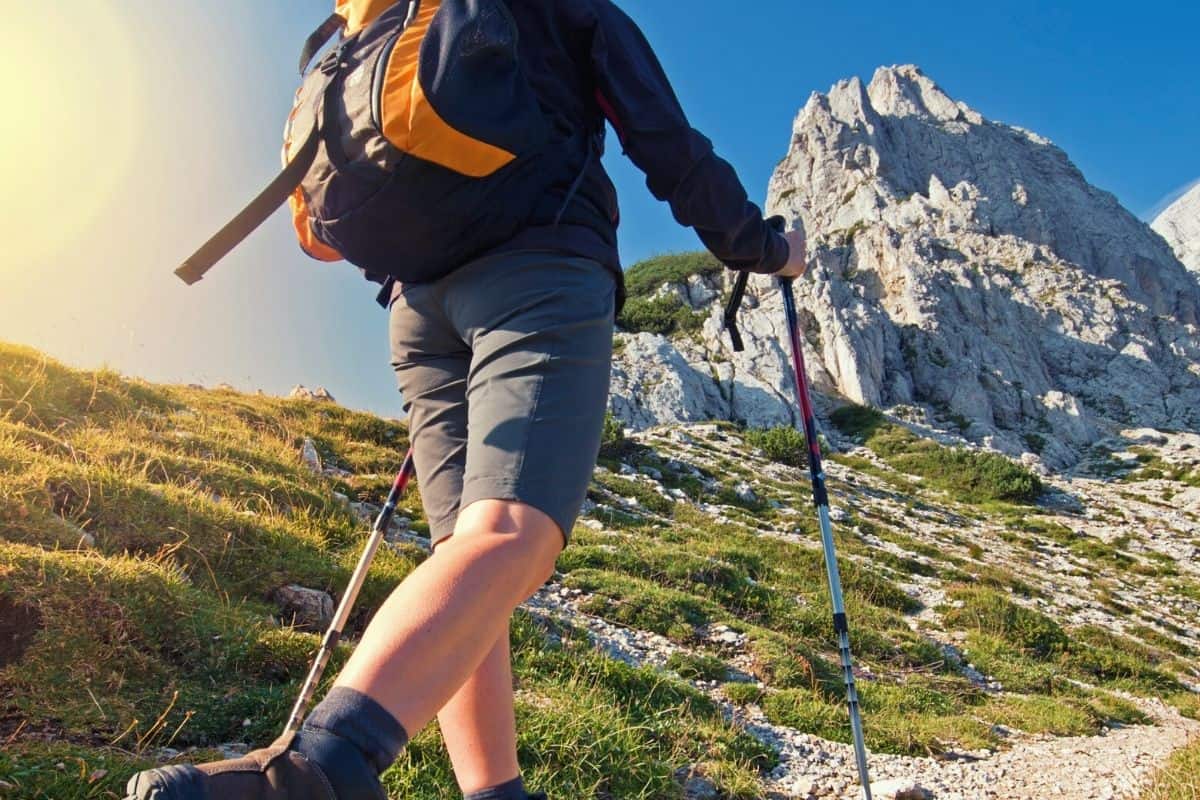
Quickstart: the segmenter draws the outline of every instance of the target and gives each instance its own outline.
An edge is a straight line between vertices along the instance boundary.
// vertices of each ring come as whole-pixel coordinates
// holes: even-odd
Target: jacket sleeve
[[[778,271],[786,262],[790,251],[786,239],[766,224],[758,206],[748,200],[746,191],[730,164],[715,154],[711,141],[691,127],[664,71],[647,40],[635,23],[609,0],[589,0],[591,20],[591,65],[596,86],[596,99],[619,138],[625,154],[647,175],[647,186],[656,198],[669,203],[676,221],[694,228],[704,245],[730,269],[768,273]]]

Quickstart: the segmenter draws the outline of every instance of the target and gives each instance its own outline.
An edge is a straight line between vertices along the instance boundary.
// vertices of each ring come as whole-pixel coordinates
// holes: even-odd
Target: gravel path
[[[877,800],[899,797],[932,800],[987,800],[1003,798],[1059,798],[1063,800],[1134,800],[1152,772],[1169,754],[1193,737],[1200,737],[1200,721],[1187,719],[1161,701],[1126,696],[1156,722],[1152,725],[1119,727],[1094,737],[1024,737],[1013,742],[1011,748],[1001,752],[979,751],[954,760],[871,754],[870,765]],[[821,798],[855,800],[860,797],[852,747],[770,723],[758,706],[739,707],[722,697],[718,682],[692,681],[695,686],[717,702],[729,718],[779,753],[779,764],[764,781],[773,800]],[[587,593],[550,583],[523,606],[532,615],[567,621],[588,631],[596,647],[610,656],[635,666],[663,668],[671,654],[687,650],[657,634],[621,627],[578,610]],[[739,647],[739,634],[716,625],[706,633],[711,641],[727,647]],[[730,679],[754,680],[734,667]]]

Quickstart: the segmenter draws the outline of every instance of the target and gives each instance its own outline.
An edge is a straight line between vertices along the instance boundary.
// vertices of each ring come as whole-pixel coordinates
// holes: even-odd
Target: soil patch
[[[0,669],[20,659],[38,632],[43,628],[42,615],[36,607],[19,603],[4,595],[0,595]]]

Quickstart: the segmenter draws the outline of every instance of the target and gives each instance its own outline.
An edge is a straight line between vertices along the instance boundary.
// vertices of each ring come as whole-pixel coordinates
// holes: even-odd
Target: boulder
[[[302,630],[325,631],[332,622],[335,610],[335,604],[331,595],[324,591],[308,588],[295,584],[278,587],[272,594],[272,600],[278,605],[283,624],[290,624]]]

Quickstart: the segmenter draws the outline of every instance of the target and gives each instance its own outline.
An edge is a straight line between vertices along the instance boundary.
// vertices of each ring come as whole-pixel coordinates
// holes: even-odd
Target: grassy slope
[[[332,405],[144,384],[109,373],[70,370],[27,349],[0,345],[0,607],[8,624],[0,658],[0,741],[12,740],[0,755],[0,797],[58,799],[108,797],[160,747],[203,747],[231,741],[267,742],[276,734],[317,644],[315,636],[277,626],[268,601],[271,589],[290,582],[339,592],[361,546],[361,528],[333,492],[379,502],[407,443],[403,427]],[[524,618],[514,631],[524,761],[534,782],[562,796],[590,796],[601,789],[621,797],[670,797],[675,766],[708,760],[730,790],[751,797],[757,785],[750,765],[768,759],[760,744],[726,726],[712,703],[681,681],[603,660],[567,631],[549,641],[543,631]],[[405,798],[451,796],[452,777],[433,730],[425,733],[387,779]],[[351,627],[361,628],[373,607],[424,556],[417,548],[380,551]],[[356,475],[344,480],[315,476],[302,467],[296,455],[305,436],[314,439],[325,460]],[[404,511],[421,531],[419,500],[413,495]],[[95,549],[79,549],[83,530],[95,538]]]
[[[160,746],[205,748],[233,740],[261,744],[274,737],[316,646],[316,637],[274,623],[269,591],[288,582],[339,592],[357,555],[363,530],[333,492],[378,502],[407,442],[403,427],[327,404],[144,384],[109,373],[69,370],[29,350],[0,346],[0,621],[0,741],[12,740],[0,753],[0,798],[111,798],[132,769],[149,762]],[[601,471],[592,492],[604,530],[581,525],[559,564],[562,584],[584,591],[583,610],[612,621],[664,634],[686,650],[668,665],[680,676],[727,680],[723,692],[736,703],[759,703],[775,722],[843,741],[849,737],[828,626],[822,563],[808,515],[795,470],[782,482],[762,458],[730,459],[727,447],[746,452],[735,429],[694,444],[712,462],[697,476],[668,464],[666,452],[610,441],[603,463],[621,460],[657,470],[689,500],[666,497],[643,479]],[[1067,630],[1019,600],[1038,592],[1018,575],[989,563],[975,542],[949,541],[936,548],[910,537],[905,520],[872,516],[865,507],[837,531],[856,657],[872,678],[860,683],[870,745],[878,751],[919,754],[999,744],[992,722],[1034,732],[1089,733],[1111,719],[1138,721],[1138,711],[1102,687],[1159,695],[1178,695],[1184,653],[1083,629]],[[522,755],[531,783],[561,797],[677,798],[674,770],[696,764],[731,797],[759,797],[757,769],[773,760],[759,743],[728,725],[710,699],[673,673],[627,667],[594,651],[580,631],[521,615],[513,630]],[[968,642],[973,660],[1012,689],[1000,695],[981,692],[908,624],[918,605],[899,586],[915,576],[940,580],[949,589],[944,624]],[[448,763],[432,729],[419,737],[386,779],[397,797],[432,798],[454,795]],[[884,436],[880,448],[916,475],[845,458],[864,475],[901,483],[922,514],[944,495],[918,487],[946,465],[942,457]],[[372,572],[352,626],[359,630],[384,594],[424,556],[416,547],[383,551]],[[745,634],[749,683],[722,669],[732,654],[700,633],[714,622]],[[990,503],[966,512],[994,516],[1051,538],[1060,533],[1018,506]],[[325,460],[354,474],[340,480],[311,474],[296,457],[303,438],[314,439]],[[740,498],[733,485],[742,478],[756,480],[756,499]],[[723,503],[723,522],[696,508],[698,500]],[[421,531],[419,502],[412,496],[405,511]],[[79,549],[82,528],[95,538],[95,549]],[[797,540],[763,533],[783,528],[800,532]],[[868,534],[889,544],[886,550],[866,544]]]

